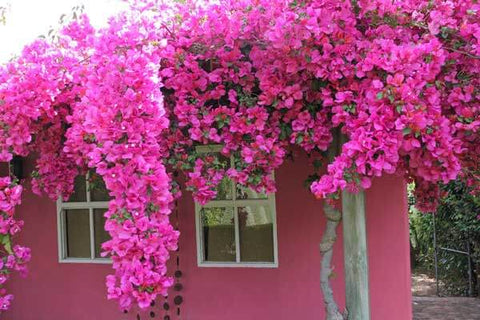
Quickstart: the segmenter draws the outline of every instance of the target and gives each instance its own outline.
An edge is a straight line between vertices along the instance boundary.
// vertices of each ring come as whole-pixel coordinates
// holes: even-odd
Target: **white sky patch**
[[[109,17],[114,15],[128,6],[121,0],[0,0],[0,6],[8,5],[9,7],[6,13],[6,25],[0,25],[0,63],[6,62],[12,57],[19,54],[24,46],[32,41],[40,35],[46,35],[52,27],[57,29],[59,25],[59,20],[63,13],[71,17],[73,7],[84,4],[85,8],[85,12],[90,18],[91,22],[96,28],[105,25]]]

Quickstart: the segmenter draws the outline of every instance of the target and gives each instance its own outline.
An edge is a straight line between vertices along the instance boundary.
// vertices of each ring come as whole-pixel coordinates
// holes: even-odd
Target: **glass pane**
[[[94,209],[94,228],[95,250],[95,257],[98,258],[102,258],[101,254],[102,250],[101,247],[102,243],[106,242],[106,241],[110,240],[110,236],[108,232],[104,229],[106,217],[105,219],[104,214],[107,210],[108,209]]]
[[[273,229],[273,220],[271,210],[269,206],[259,205],[253,206],[246,206],[238,208],[240,246],[241,262],[274,262]]]
[[[217,187],[217,194],[214,200],[231,200],[232,198],[232,182],[228,177],[224,177]]]
[[[242,199],[240,200],[249,199],[267,199],[267,194],[263,193],[264,192],[259,193],[255,191],[250,188],[237,184],[236,189],[236,199]]]
[[[90,258],[90,236],[89,213],[89,209],[77,209],[73,210],[65,210],[66,239],[67,243],[67,257],[74,258]]]
[[[106,188],[105,183],[102,177],[94,172],[90,172],[89,183],[89,187],[90,191],[91,201],[109,201],[110,197]]]
[[[217,194],[214,200],[230,200],[233,198],[232,191],[232,186],[233,188],[232,181],[226,176],[225,176],[217,187]],[[230,167],[230,159],[218,153],[214,155],[218,158],[215,161],[215,162],[217,166],[224,169],[224,170],[228,170]]]
[[[70,197],[67,202],[85,202],[87,201],[86,190],[86,179],[85,175],[80,175],[75,178],[74,185],[74,191]]]
[[[235,233],[234,214],[233,208],[219,208],[203,208],[200,213],[201,217],[203,236],[204,261],[229,262],[236,262]]]

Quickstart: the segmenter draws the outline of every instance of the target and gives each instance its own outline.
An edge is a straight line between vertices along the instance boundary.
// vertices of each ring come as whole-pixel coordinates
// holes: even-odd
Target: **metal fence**
[[[436,292],[437,296],[441,295],[440,289],[439,264],[439,254],[442,252],[458,255],[464,256],[467,260],[468,286],[467,296],[471,297],[475,295],[474,281],[473,276],[473,269],[472,267],[474,262],[473,259],[471,247],[471,242],[468,240],[465,241],[464,246],[464,251],[453,248],[442,247],[437,245],[437,241],[436,220],[435,215],[433,215],[433,234],[434,256],[435,277],[436,283]]]

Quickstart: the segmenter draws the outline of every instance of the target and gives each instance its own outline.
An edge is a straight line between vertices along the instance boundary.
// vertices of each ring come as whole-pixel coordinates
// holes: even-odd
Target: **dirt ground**
[[[414,320],[480,320],[480,299],[475,298],[455,297],[413,297],[413,306]]]
[[[480,299],[476,298],[452,297],[436,297],[436,286],[435,279],[425,274],[420,273],[412,275],[413,315],[413,320],[480,320]]]
[[[435,279],[426,274],[422,273],[418,273],[420,274],[413,274],[412,277],[412,295],[415,296],[436,296],[436,286]]]

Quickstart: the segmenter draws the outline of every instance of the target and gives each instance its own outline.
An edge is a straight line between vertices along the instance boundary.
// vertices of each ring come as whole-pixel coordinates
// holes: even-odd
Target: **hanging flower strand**
[[[0,241],[1,245],[0,256],[0,310],[7,310],[13,298],[12,294],[7,294],[4,285],[13,271],[18,271],[22,276],[26,276],[27,269],[26,265],[29,261],[31,257],[30,253],[30,249],[14,243],[13,238],[21,229],[23,225],[23,221],[16,220],[14,216],[15,207],[21,202],[22,187],[9,177],[2,177],[0,180]]]

